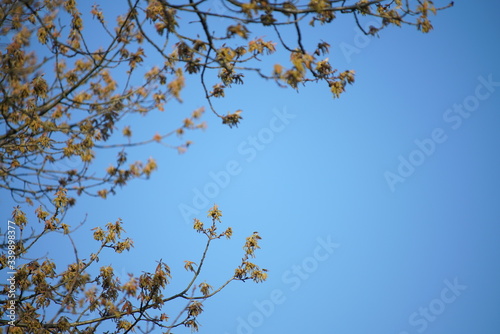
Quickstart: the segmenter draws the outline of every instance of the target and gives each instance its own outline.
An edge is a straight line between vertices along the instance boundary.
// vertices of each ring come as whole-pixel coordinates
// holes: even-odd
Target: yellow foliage
[[[122,134],[126,137],[130,137],[132,136],[132,132],[130,126],[125,126],[122,131]]]
[[[143,169],[143,173],[148,177],[150,176],[150,174],[158,168],[156,162],[153,158],[149,158],[146,164]]]
[[[240,109],[224,114],[219,112],[216,98],[225,98],[234,84],[242,84],[248,73],[297,89],[303,84],[322,81],[328,84],[334,98],[338,98],[354,80],[354,71],[338,72],[327,59],[317,60],[319,56],[329,56],[329,43],[306,39],[301,34],[304,22],[328,24],[340,13],[357,14],[381,18],[381,26],[367,31],[373,35],[389,26],[412,25],[426,34],[433,28],[429,17],[440,9],[428,0],[409,5],[401,0],[376,2],[361,0],[353,4],[324,0],[310,0],[300,5],[290,1],[251,0],[247,2],[231,2],[232,12],[202,12],[200,1],[184,6],[157,0],[134,2],[132,7],[114,8],[122,11],[116,20],[105,21],[105,10],[94,4],[88,16],[76,0],[46,0],[39,3],[31,1],[4,1],[0,30],[5,41],[0,60],[2,84],[1,119],[3,131],[0,135],[3,186],[21,203],[40,204],[34,211],[33,236],[24,233],[16,242],[16,255],[25,259],[16,269],[16,287],[21,295],[18,327],[11,327],[12,333],[37,332],[50,328],[62,332],[102,330],[74,325],[79,317],[111,320],[117,331],[134,331],[134,318],[144,321],[154,319],[155,327],[171,318],[160,311],[164,303],[177,298],[187,298],[193,287],[196,295],[183,311],[185,317],[171,317],[176,324],[198,329],[197,316],[204,310],[200,301],[220,291],[198,280],[211,241],[234,236],[231,226],[219,231],[222,214],[216,204],[208,211],[209,223],[194,219],[193,229],[208,240],[198,266],[187,260],[184,267],[192,273],[193,279],[181,293],[166,296],[170,269],[161,260],[153,273],[146,272],[121,284],[110,266],[103,266],[92,278],[86,268],[99,261],[109,249],[119,254],[134,247],[131,239],[122,237],[124,232],[121,220],[91,230],[97,250],[89,255],[70,248],[68,253],[76,255],[76,260],[65,269],[56,271],[56,265],[48,259],[41,266],[38,254],[30,253],[33,243],[54,232],[70,237],[73,232],[63,217],[68,208],[76,203],[73,194],[106,198],[135,178],[147,178],[159,168],[154,158],[127,163],[128,147],[156,142],[182,153],[193,143],[188,139],[174,146],[175,135],[186,136],[189,131],[207,127],[200,119],[205,109],[201,107],[178,117],[178,123],[155,134],[151,133],[141,142],[123,122],[142,122],[134,116],[165,110],[165,104],[174,100],[181,101],[181,94],[188,83],[195,82],[201,95],[188,96],[194,100],[201,96],[215,116],[230,127],[238,126],[242,119]],[[245,240],[242,261],[228,280],[251,280],[258,283],[267,279],[267,271],[250,261],[259,249],[260,235],[256,232]],[[27,216],[18,205],[12,213],[12,220],[21,233],[28,224]],[[279,49],[279,59],[290,59],[290,69],[278,62],[269,70],[264,63]],[[96,170],[93,163],[97,154],[111,160],[108,168]],[[278,36],[274,42],[249,31],[251,25],[268,36]],[[6,267],[6,257],[1,254],[0,265]],[[60,311],[51,321],[51,310]],[[95,320],[96,326],[107,321]],[[219,24],[216,17],[225,17]]]

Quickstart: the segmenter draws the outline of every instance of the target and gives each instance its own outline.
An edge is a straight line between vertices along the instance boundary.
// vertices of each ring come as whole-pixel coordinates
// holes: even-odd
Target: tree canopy
[[[55,192],[60,186],[76,196],[83,193],[104,197],[133,178],[148,177],[157,167],[153,159],[127,165],[126,150],[120,151],[112,165],[98,175],[87,173],[97,150],[159,142],[168,143],[168,137],[205,126],[199,119],[205,109],[193,110],[182,123],[165,133],[152,135],[148,141],[136,142],[132,141],[133,129],[129,127],[121,129],[124,140],[109,142],[120,120],[130,113],[146,114],[153,111],[163,111],[170,100],[180,100],[187,76],[198,76],[203,88],[199,98],[206,98],[209,109],[229,126],[236,126],[242,117],[238,107],[226,114],[217,111],[216,100],[222,98],[231,86],[244,84],[244,76],[252,71],[264,79],[297,89],[301,84],[320,81],[326,84],[334,97],[338,97],[354,79],[354,70],[336,70],[328,61],[329,42],[317,41],[315,49],[307,50],[302,39],[301,25],[325,26],[333,22],[337,14],[373,16],[381,19],[381,25],[362,32],[372,35],[389,26],[413,25],[424,33],[433,29],[428,16],[438,10],[431,1],[418,1],[414,9],[408,1],[361,1],[349,4],[345,1],[312,1],[308,3],[253,1],[246,3],[232,0],[221,2],[227,10],[220,14],[210,8],[211,3],[200,1],[175,4],[164,1],[123,1],[125,9],[118,17],[108,17],[98,4],[91,7],[71,1],[53,1],[3,1],[1,11],[1,36],[6,46],[1,55],[1,111],[2,187],[9,190],[18,199],[29,202]],[[263,71],[262,59],[275,52],[289,54],[290,64],[275,64],[269,74]],[[56,162],[73,158],[83,161],[81,169],[53,169]],[[266,40],[251,33],[254,27],[271,29],[277,40]],[[294,36],[284,36],[279,32],[289,26],[293,27]],[[159,55],[161,61],[151,64],[145,60]],[[183,150],[191,144],[187,141],[177,148]],[[72,194],[67,201],[70,206],[76,200]]]
[[[83,195],[105,198],[135,178],[148,178],[158,168],[155,159],[128,162],[127,151],[129,147],[158,143],[184,152],[192,143],[187,139],[176,145],[174,137],[184,138],[186,131],[206,128],[201,118],[206,109],[230,127],[237,127],[242,120],[242,111],[235,105],[233,110],[226,112],[219,111],[218,103],[235,85],[245,85],[246,76],[253,75],[260,79],[275,82],[278,86],[299,89],[302,84],[324,83],[334,98],[338,98],[354,80],[354,70],[338,70],[328,59],[330,41],[304,41],[302,32],[305,26],[329,30],[338,15],[350,15],[364,34],[379,37],[387,27],[409,25],[427,34],[432,28],[430,17],[453,3],[438,8],[430,1],[375,0],[371,1],[323,0],[270,2],[263,0],[210,2],[206,1],[123,0],[118,8],[109,8],[109,3],[95,4],[73,0],[40,1],[26,0],[7,0],[0,3],[0,109],[0,186],[5,194],[9,193],[19,204],[13,211],[12,222],[17,234],[2,226],[3,245],[7,251],[0,257],[1,269],[14,271],[12,284],[3,284],[6,295],[15,290],[9,300],[2,301],[1,324],[10,325],[10,332],[92,332],[108,320],[114,324],[113,332],[126,333],[135,330],[147,332],[159,327],[168,332],[181,324],[197,331],[197,316],[202,312],[202,301],[218,292],[232,280],[264,281],[268,273],[249,261],[258,247],[259,234],[255,233],[246,239],[242,261],[231,278],[219,288],[213,289],[206,283],[196,283],[210,244],[213,240],[232,235],[231,227],[218,233],[221,211],[215,206],[209,211],[210,227],[195,219],[194,230],[207,236],[207,243],[199,263],[186,261],[186,270],[193,272],[193,278],[181,292],[165,297],[164,288],[169,281],[170,268],[160,260],[154,273],[146,273],[127,282],[118,282],[111,267],[102,267],[93,275],[88,267],[97,262],[103,250],[110,248],[119,253],[132,248],[132,239],[122,237],[123,229],[121,220],[94,229],[93,237],[101,246],[85,260],[79,257],[75,248],[75,262],[62,270],[57,270],[54,261],[30,253],[32,246],[50,233],[62,233],[71,239],[72,227],[64,221],[65,212]],[[170,101],[181,101],[188,78],[194,78],[200,85],[199,99],[207,106],[189,112],[180,124],[172,125],[163,133],[153,133],[148,140],[134,140],[134,128],[120,123],[128,114],[147,115],[154,112],[165,112]],[[161,311],[163,304],[177,298],[185,299],[189,302],[176,319]],[[96,151],[112,151],[117,155],[105,170],[95,170]],[[360,16],[376,17],[380,25],[366,28],[359,23]],[[288,63],[271,63],[274,52],[289,58]],[[27,219],[25,205],[35,205],[34,219]],[[8,308],[12,300],[16,306],[16,316],[10,320]],[[82,162],[77,169],[63,162],[75,159]],[[262,30],[273,39],[262,38]]]

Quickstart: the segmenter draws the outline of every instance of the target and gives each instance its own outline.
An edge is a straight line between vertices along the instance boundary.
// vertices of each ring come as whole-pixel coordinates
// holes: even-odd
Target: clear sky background
[[[125,255],[101,259],[99,265],[111,264],[125,280],[128,272],[153,271],[160,257],[172,267],[173,282],[167,293],[175,294],[188,278],[183,268],[184,260],[198,261],[206,240],[192,229],[191,221],[195,216],[209,223],[205,213],[215,202],[223,212],[223,227],[233,226],[234,238],[213,243],[202,279],[215,287],[230,277],[241,259],[245,237],[258,230],[263,238],[255,262],[270,271],[267,283],[235,282],[205,303],[205,312],[199,317],[202,333],[238,334],[299,333],[385,334],[442,333],[472,333],[495,334],[500,332],[500,274],[499,136],[500,77],[500,4],[495,1],[455,1],[455,6],[433,18],[434,30],[429,34],[418,33],[413,27],[383,29],[379,38],[366,38],[359,32],[352,17],[339,16],[338,22],[311,32],[306,27],[304,39],[322,39],[331,45],[331,63],[340,70],[355,69],[356,81],[339,100],[332,99],[326,84],[310,85],[297,92],[247,77],[244,85],[226,93],[227,97],[215,106],[223,112],[244,109],[241,126],[230,129],[207,111],[208,130],[186,134],[194,143],[183,156],[157,145],[131,151],[131,158],[156,157],[160,169],[147,181],[134,181],[115,196],[106,199],[82,199],[69,217],[76,224],[88,212],[87,223],[77,233],[92,235],[89,228],[122,218],[129,236],[135,240],[135,248]],[[183,104],[172,104],[165,113],[139,120],[129,116],[122,125],[134,124],[138,132],[149,134],[174,127],[170,121],[206,104],[198,89],[186,88]],[[83,254],[98,247],[89,237],[77,240]],[[69,244],[43,245],[54,257]],[[175,316],[178,308],[167,305],[165,311]],[[105,155],[99,155],[103,165],[109,165]],[[270,30],[266,38],[276,39]],[[185,213],[188,207],[197,214]]]

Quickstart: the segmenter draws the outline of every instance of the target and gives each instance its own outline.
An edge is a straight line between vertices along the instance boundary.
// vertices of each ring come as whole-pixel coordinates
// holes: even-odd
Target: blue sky
[[[217,106],[223,113],[242,108],[244,119],[239,127],[230,129],[207,111],[208,130],[186,134],[195,143],[183,156],[157,145],[130,152],[139,158],[156,157],[160,170],[148,181],[135,181],[107,200],[82,199],[69,217],[76,223],[88,213],[87,224],[77,232],[85,235],[91,228],[122,217],[129,236],[135,240],[135,249],[120,257],[101,258],[100,265],[113,264],[117,273],[125,277],[128,272],[152,271],[160,257],[170,265],[173,274],[172,293],[187,279],[182,267],[184,260],[198,261],[205,242],[190,226],[194,216],[206,221],[206,212],[214,202],[222,209],[224,226],[233,226],[234,238],[213,244],[202,278],[215,287],[231,276],[241,257],[245,237],[258,230],[263,239],[255,262],[269,270],[269,280],[262,284],[235,282],[205,304],[205,312],[199,317],[202,333],[238,334],[263,333],[382,333],[386,334],[441,333],[497,333],[500,326],[500,298],[498,260],[500,254],[499,151],[500,62],[498,3],[478,4],[457,0],[454,7],[439,14],[433,21],[435,30],[425,35],[409,27],[382,30],[379,38],[364,39],[349,16],[312,33],[307,28],[304,39],[315,37],[331,44],[330,60],[336,68],[356,70],[356,81],[339,100],[332,99],[326,85],[310,85],[297,92],[248,77],[245,85],[234,89]],[[183,104],[174,103],[166,113],[139,120],[125,119],[147,134],[171,127],[169,121],[205,104],[198,90],[187,88]],[[77,241],[82,250],[93,250],[93,244],[82,238]],[[67,245],[44,245],[55,252]],[[185,213],[188,207],[197,215]],[[168,311],[175,315],[176,307]]]

